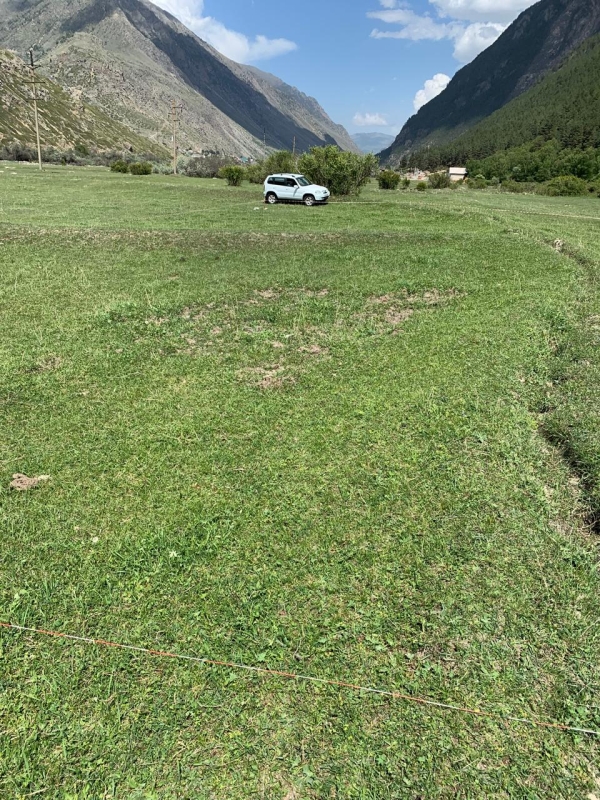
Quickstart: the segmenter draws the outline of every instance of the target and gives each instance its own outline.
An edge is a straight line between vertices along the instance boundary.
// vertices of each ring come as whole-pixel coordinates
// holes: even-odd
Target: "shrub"
[[[124,174],[128,173],[129,169],[129,165],[125,161],[121,160],[118,160],[113,162],[110,166],[111,172]]]
[[[389,169],[380,171],[378,178],[379,188],[383,190],[396,190],[401,182],[401,177],[396,171]]]
[[[218,176],[220,170],[225,167],[231,165],[231,160],[222,156],[214,155],[203,157],[194,157],[177,165],[179,172],[189,177],[202,178],[214,178]]]
[[[517,193],[519,194],[536,192],[536,184],[525,182],[519,182],[512,180],[506,180],[501,183],[500,190],[504,192]]]
[[[405,190],[409,188],[411,183],[411,179],[407,177],[403,177],[400,184],[401,189]]]
[[[241,186],[245,176],[245,171],[243,167],[235,165],[229,165],[220,169],[219,173],[219,177],[225,179],[228,185],[237,187]]]
[[[265,161],[259,161],[246,166],[246,178],[253,184],[263,184],[269,174],[265,167]]]
[[[488,186],[487,181],[483,175],[477,175],[472,178],[467,178],[466,182],[469,188],[479,190],[485,189]]]
[[[452,182],[447,172],[438,172],[429,176],[429,184],[431,188],[436,189],[445,189],[450,188]]]
[[[155,163],[153,166],[153,174],[165,175],[169,175],[173,173],[173,169],[172,164],[162,162],[160,163]]]
[[[555,178],[551,180],[544,186],[543,193],[549,196],[581,196],[587,194],[588,190],[588,186],[585,180],[571,175],[566,175]]]
[[[129,165],[129,172],[133,175],[139,176],[152,174],[152,164],[145,162],[136,162]]]
[[[416,185],[416,190],[420,192],[425,192],[427,189],[427,183],[424,181],[419,181]]]
[[[75,145],[74,150],[76,155],[84,158],[90,156],[90,151],[88,147],[84,144],[79,143]]]
[[[297,159],[292,152],[284,150],[277,151],[268,156],[264,162],[262,162],[265,172],[261,182],[263,182],[269,174],[285,173],[295,173],[297,169]]]
[[[341,151],[335,144],[323,147],[312,147],[310,152],[302,155],[298,161],[299,171],[305,174],[313,183],[325,186],[335,195],[341,196],[350,195],[358,195],[361,189],[369,180],[374,173],[378,166],[377,158],[371,154],[363,156],[357,154]]]

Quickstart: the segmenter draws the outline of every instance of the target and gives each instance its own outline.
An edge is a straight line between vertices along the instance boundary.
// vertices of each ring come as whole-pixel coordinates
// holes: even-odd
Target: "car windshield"
[[[304,187],[307,186],[311,185],[309,181],[303,176],[298,176],[297,179],[299,185]]]

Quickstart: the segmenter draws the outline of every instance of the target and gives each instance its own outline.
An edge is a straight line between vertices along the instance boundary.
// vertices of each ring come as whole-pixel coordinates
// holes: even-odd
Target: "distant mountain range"
[[[182,148],[197,151],[216,151],[230,155],[261,156],[270,148],[291,149],[295,141],[298,152],[315,145],[336,144],[343,149],[358,150],[345,128],[334,123],[316,101],[276,78],[255,68],[240,65],[224,57],[189,30],[174,17],[146,0],[0,0],[0,46],[24,54],[32,45],[46,75],[70,93],[99,108],[111,118],[159,146],[169,146],[171,141],[169,115],[172,99],[183,106],[179,134]]]
[[[388,147],[394,142],[395,137],[392,135],[374,132],[366,132],[364,133],[358,133],[351,135],[352,140],[363,153],[377,153]]]
[[[499,110],[536,86],[544,77],[564,63],[567,58],[589,38],[600,32],[600,0],[541,0],[520,15],[495,43],[478,56],[474,61],[459,71],[444,91],[426,105],[408,121],[392,145],[380,154],[383,162],[396,163],[406,154],[427,148],[441,148],[454,141]],[[523,107],[523,114],[527,117],[527,109]]]

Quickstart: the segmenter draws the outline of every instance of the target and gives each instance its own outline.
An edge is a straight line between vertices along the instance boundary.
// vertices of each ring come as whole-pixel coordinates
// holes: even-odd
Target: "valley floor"
[[[0,621],[373,687],[487,711],[600,731],[600,588],[598,537],[600,526],[600,200],[513,196],[490,192],[384,193],[371,186],[358,201],[313,208],[262,205],[261,187],[228,188],[218,181],[113,175],[100,169],[47,169],[0,163]],[[0,795],[4,798],[227,798],[383,800],[394,798],[590,798],[600,794],[600,738],[416,705],[401,699],[216,666],[206,666],[0,629]],[[37,488],[21,493],[8,488],[14,473],[51,476]]]

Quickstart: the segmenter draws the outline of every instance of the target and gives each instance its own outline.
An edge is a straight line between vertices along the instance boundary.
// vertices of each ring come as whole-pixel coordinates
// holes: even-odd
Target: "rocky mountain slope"
[[[459,71],[444,91],[426,105],[408,121],[390,148],[381,153],[382,160],[393,162],[405,154],[428,146],[439,146],[451,141],[532,87],[546,74],[560,65],[566,57],[588,38],[600,32],[600,0],[541,0],[520,15],[495,43],[478,56],[474,61]]]
[[[146,139],[135,134],[128,128],[114,121],[98,109],[83,102],[79,93],[69,94],[58,85],[38,74],[39,121],[42,145],[55,147],[64,150],[80,145],[102,149],[129,150],[139,153],[150,153],[167,156],[167,151]],[[35,142],[35,127],[30,74],[25,63],[13,53],[0,50],[0,144],[16,142],[32,146]]]
[[[333,142],[345,149],[356,149],[345,129],[333,123],[316,101],[260,70],[236,64],[215,51],[171,15],[146,0],[0,0],[0,45],[22,52],[33,45],[47,75],[70,91],[81,91],[84,98],[98,106],[113,118],[159,144],[170,145],[169,109],[173,98],[183,106],[179,136],[182,148],[221,152],[232,155],[259,156],[269,147],[291,149],[295,137],[297,150]]]

